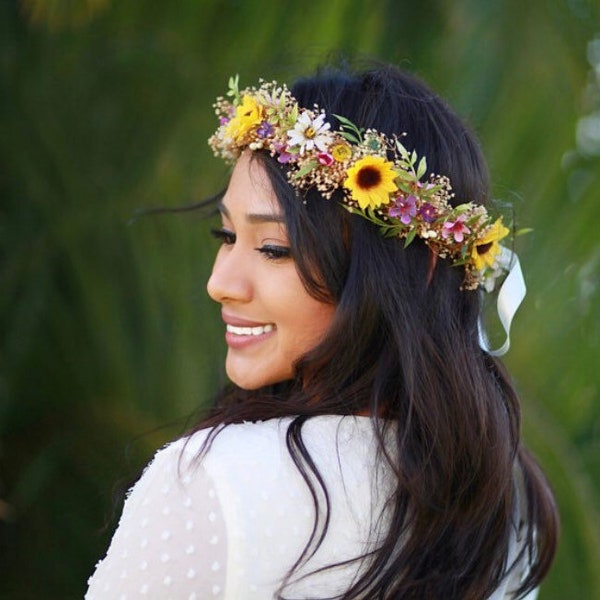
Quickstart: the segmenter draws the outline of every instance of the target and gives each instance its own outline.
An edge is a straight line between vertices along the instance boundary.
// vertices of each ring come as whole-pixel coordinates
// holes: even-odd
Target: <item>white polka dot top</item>
[[[315,522],[314,503],[308,487],[288,453],[285,439],[289,418],[228,426],[216,436],[209,451],[200,461],[196,458],[208,432],[204,430],[161,449],[128,495],[121,518],[105,558],[97,566],[89,584],[85,600],[205,600],[266,600],[275,598],[281,584],[307,544]],[[324,541],[307,563],[300,566],[281,593],[290,598],[327,598],[343,592],[360,571],[359,561],[318,572],[318,568],[350,560],[373,548],[385,519],[379,519],[389,488],[384,473],[373,473],[377,461],[372,425],[368,417],[323,416],[310,419],[303,427],[303,440],[326,483],[330,502],[330,521]],[[509,580],[489,600],[508,599]]]

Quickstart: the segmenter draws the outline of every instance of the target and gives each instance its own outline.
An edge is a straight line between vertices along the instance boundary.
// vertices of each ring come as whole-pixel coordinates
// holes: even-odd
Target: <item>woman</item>
[[[226,371],[232,383],[219,396],[211,413],[185,438],[161,450],[131,492],[107,556],[92,577],[87,598],[281,598],[484,599],[531,598],[554,558],[558,522],[554,501],[541,472],[519,442],[519,399],[501,363],[488,351],[479,330],[482,289],[494,287],[506,255],[498,243],[509,230],[485,208],[489,180],[476,139],[449,107],[421,82],[389,65],[358,74],[327,70],[297,82],[291,91],[272,82],[239,92],[236,80],[230,80],[230,100],[217,100],[220,126],[210,142],[216,154],[235,162],[230,185],[218,204],[223,226],[213,233],[222,242],[208,285],[209,295],[221,305],[227,345]]]

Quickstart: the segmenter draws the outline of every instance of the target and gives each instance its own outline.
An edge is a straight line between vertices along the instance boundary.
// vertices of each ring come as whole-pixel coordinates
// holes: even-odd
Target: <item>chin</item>
[[[227,375],[231,382],[241,389],[248,391],[256,390],[266,386],[273,385],[287,381],[293,378],[293,373],[277,376],[276,375],[260,377],[255,374],[243,374],[227,371]]]

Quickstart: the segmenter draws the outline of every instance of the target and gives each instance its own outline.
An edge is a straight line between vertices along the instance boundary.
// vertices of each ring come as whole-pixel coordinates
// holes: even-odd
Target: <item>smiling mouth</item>
[[[274,330],[274,325],[268,324],[263,326],[249,327],[241,327],[228,324],[227,323],[226,328],[227,332],[235,335],[244,336],[258,336],[263,334],[268,333]]]

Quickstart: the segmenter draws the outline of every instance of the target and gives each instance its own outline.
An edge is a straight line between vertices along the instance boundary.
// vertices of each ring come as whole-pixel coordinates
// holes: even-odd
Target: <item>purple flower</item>
[[[219,124],[222,126],[228,124],[230,120],[230,118],[224,117],[220,117],[219,120]]]
[[[289,162],[293,162],[295,160],[295,156],[287,151],[288,146],[286,144],[276,143],[275,142],[274,147],[275,151],[278,155],[277,159],[279,163],[285,164]]]
[[[470,233],[470,229],[464,224],[466,217],[464,214],[457,217],[456,221],[448,221],[444,223],[442,231],[442,238],[447,239],[451,234],[454,238],[455,242],[462,243],[464,239],[464,234]]]
[[[258,137],[262,138],[266,138],[273,134],[274,129],[273,125],[268,122],[263,120],[257,130]]]
[[[329,153],[325,152],[322,152],[317,155],[318,162],[322,165],[327,166],[331,166],[329,165],[333,164],[334,160],[333,156]]]
[[[417,212],[416,205],[416,198],[411,195],[405,198],[401,196],[397,197],[394,206],[389,209],[388,214],[392,217],[399,217],[401,222],[407,225],[411,222],[412,218],[416,216]]]
[[[281,152],[283,153],[280,153],[277,159],[279,163],[285,164],[289,162],[293,162],[294,158],[294,157],[291,153],[285,152]]]
[[[422,218],[425,222],[430,223],[434,221],[437,217],[437,211],[435,206],[428,202],[425,202],[419,209],[419,213]]]

